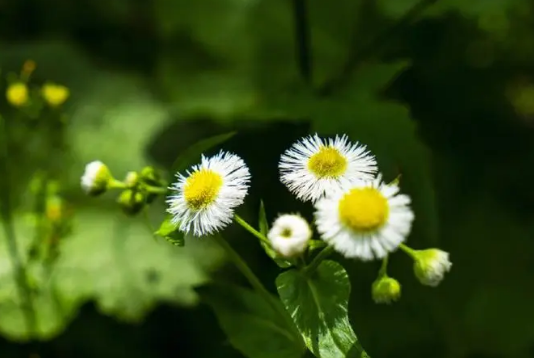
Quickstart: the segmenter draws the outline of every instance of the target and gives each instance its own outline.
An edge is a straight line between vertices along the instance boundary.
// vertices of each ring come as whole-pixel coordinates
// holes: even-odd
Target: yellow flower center
[[[287,239],[289,239],[292,235],[292,230],[289,228],[285,228],[281,231],[280,236]]]
[[[184,195],[186,202],[190,209],[198,211],[205,208],[214,202],[223,184],[223,180],[221,175],[209,169],[202,169],[195,172],[188,177],[184,186]]]
[[[45,84],[42,89],[42,94],[45,100],[49,105],[54,106],[58,106],[64,103],[68,99],[70,92],[68,88],[64,86],[53,84]]]
[[[19,83],[14,83],[10,85],[7,89],[6,93],[6,97],[8,101],[11,105],[19,107],[25,104],[28,100],[28,90],[27,85],[21,82],[17,82]]]
[[[389,211],[389,207],[387,199],[375,188],[355,188],[343,196],[339,203],[339,212],[340,220],[351,229],[358,232],[366,232],[374,230],[384,225],[388,217]]]
[[[324,146],[323,145],[317,153],[310,157],[308,164],[308,168],[319,178],[335,178],[344,173],[347,167],[347,160],[336,148]]]

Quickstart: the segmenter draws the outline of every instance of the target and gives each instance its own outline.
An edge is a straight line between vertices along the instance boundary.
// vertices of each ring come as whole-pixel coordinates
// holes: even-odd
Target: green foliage
[[[180,172],[186,169],[191,165],[195,164],[199,161],[202,154],[211,149],[225,142],[231,138],[237,133],[234,132],[218,135],[205,139],[199,141],[188,148],[182,153],[178,157],[175,161],[172,166],[171,172],[174,173]]]
[[[139,321],[158,303],[162,301],[183,305],[193,305],[198,298],[192,287],[208,282],[206,268],[214,264],[222,257],[217,249],[208,243],[191,240],[191,244],[179,250],[170,245],[155,242],[150,239],[150,232],[142,222],[129,219],[118,213],[110,213],[100,210],[85,210],[77,215],[78,225],[74,234],[63,243],[61,255],[50,272],[45,271],[38,265],[31,266],[30,271],[39,326],[38,338],[50,338],[58,334],[75,315],[78,307],[87,300],[95,300],[102,312],[129,321]],[[19,306],[19,300],[12,278],[11,268],[5,245],[0,245],[0,260],[3,264],[0,273],[0,316],[0,328],[4,334],[14,339],[25,340],[29,338]],[[20,219],[17,225],[17,237],[23,250],[28,246],[33,228]],[[1,243],[6,239],[0,234]]]
[[[181,232],[178,231],[178,224],[172,222],[172,215],[167,215],[161,224],[159,228],[154,234],[159,236],[163,238],[173,245],[183,247],[185,243],[184,236]]]
[[[323,261],[315,272],[311,273],[309,276],[296,270],[290,270],[280,274],[276,281],[277,288],[282,301],[291,315],[302,335],[308,348],[318,357],[328,358],[357,357],[363,356],[364,352],[360,345],[348,319],[348,301],[350,293],[350,284],[347,273],[341,265],[333,261]]]
[[[286,323],[261,296],[247,289],[229,286],[216,285],[211,287],[199,289],[201,297],[214,311],[221,326],[230,340],[231,344],[245,356],[251,358],[302,357],[305,351],[301,339]]]

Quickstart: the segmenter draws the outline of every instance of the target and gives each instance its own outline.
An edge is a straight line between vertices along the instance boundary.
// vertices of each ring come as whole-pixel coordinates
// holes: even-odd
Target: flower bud
[[[399,300],[401,295],[401,285],[397,280],[386,275],[383,275],[375,280],[372,286],[372,297],[375,303],[382,303],[389,304]]]
[[[268,238],[270,241],[273,249],[282,256],[288,258],[302,254],[307,248],[312,235],[311,229],[307,221],[298,215],[294,215],[286,214],[287,215],[282,215],[277,218],[268,234]]]
[[[128,188],[132,188],[136,187],[139,182],[139,175],[137,172],[131,171],[129,172],[128,172],[125,178],[124,182]]]
[[[145,197],[141,192],[129,189],[122,192],[117,200],[117,202],[125,214],[133,216],[140,212],[143,208],[145,204]]]
[[[86,165],[84,174],[81,179],[81,185],[84,190],[88,195],[95,196],[103,194],[108,188],[109,183],[113,180],[113,178],[108,168],[105,164],[100,161],[94,161]]]
[[[140,175],[141,180],[150,185],[160,186],[159,185],[160,177],[156,170],[152,167],[148,166],[141,170]]]
[[[449,260],[449,253],[438,249],[429,249],[425,250],[415,250],[414,253],[415,257],[414,260],[414,273],[418,280],[424,285],[435,287],[442,281],[446,272],[450,271],[452,264]]]
[[[9,85],[6,91],[6,97],[8,102],[12,105],[16,107],[20,107],[24,105],[28,102],[29,97],[29,93],[28,88],[25,83],[21,82],[16,82]]]

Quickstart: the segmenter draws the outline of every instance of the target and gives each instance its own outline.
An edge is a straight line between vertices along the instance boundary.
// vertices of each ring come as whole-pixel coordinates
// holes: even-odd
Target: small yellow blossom
[[[42,94],[44,99],[50,106],[55,107],[62,105],[68,98],[70,94],[70,92],[68,88],[64,86],[52,83],[45,83],[42,88]]]
[[[16,82],[9,85],[6,91],[6,98],[10,104],[16,107],[20,107],[24,105],[28,102],[29,97],[28,88],[25,83],[21,82]]]

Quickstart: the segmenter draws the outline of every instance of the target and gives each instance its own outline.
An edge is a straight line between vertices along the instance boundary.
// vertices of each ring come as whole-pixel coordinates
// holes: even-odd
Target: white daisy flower
[[[325,194],[340,190],[343,185],[349,184],[355,180],[369,180],[373,178],[377,168],[376,160],[366,149],[366,147],[357,143],[351,143],[345,135],[324,140],[316,135],[307,137],[296,143],[281,156],[279,167],[282,182],[301,200],[314,202]]]
[[[305,219],[298,215],[285,214],[278,217],[273,224],[273,225],[268,234],[268,237],[274,250],[282,256],[287,258],[296,256],[302,253],[306,250],[312,235],[312,231],[308,223]]]
[[[81,187],[87,194],[92,195],[99,195],[105,192],[108,188],[109,183],[113,180],[113,178],[108,168],[105,164],[100,161],[94,161],[86,165],[84,173],[81,179]]]
[[[193,166],[191,171],[188,171],[186,176],[177,173],[178,181],[168,188],[176,192],[166,200],[169,206],[167,210],[173,217],[172,222],[179,225],[179,230],[197,236],[209,235],[220,230],[232,222],[234,208],[243,203],[248,190],[248,184],[250,180],[249,169],[239,156],[222,151],[212,157],[202,156],[200,164]]]
[[[390,252],[395,250],[406,238],[410,231],[414,215],[409,206],[411,198],[402,194],[398,194],[399,188],[396,183],[384,184],[380,175],[372,181],[360,181],[347,187],[341,192],[337,192],[318,201],[315,205],[316,210],[315,215],[317,228],[323,239],[337,251],[349,258],[359,258],[363,260],[371,260],[375,258],[383,258]]]
[[[434,287],[438,286],[441,281],[443,280],[445,273],[450,271],[452,264],[449,259],[449,253],[438,249],[429,249],[425,250],[413,250],[414,264],[414,271],[417,278],[423,285]]]

